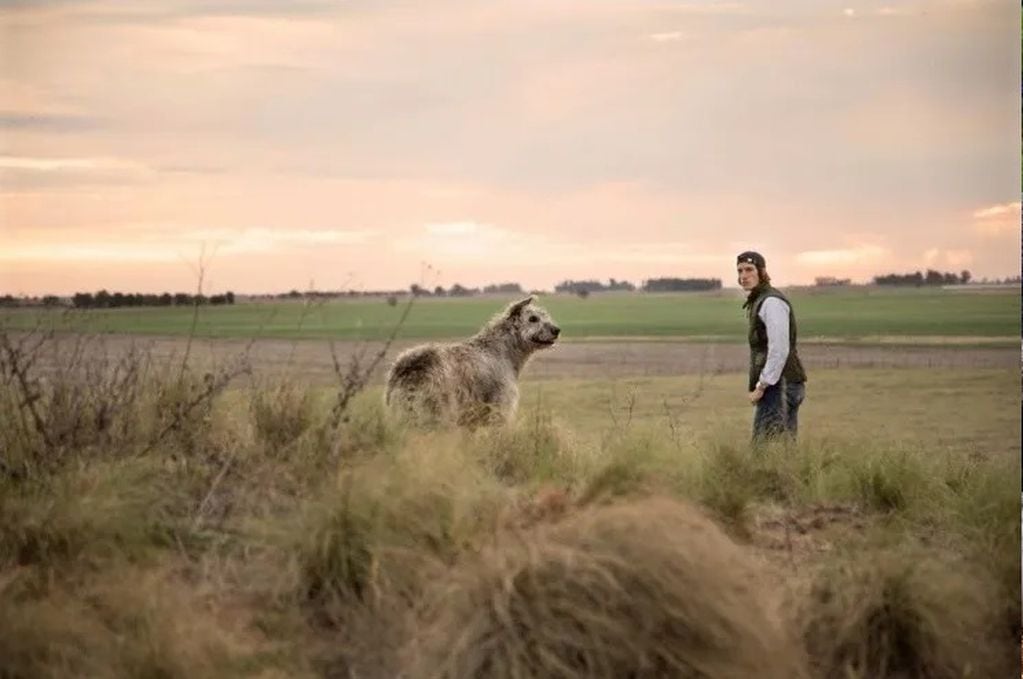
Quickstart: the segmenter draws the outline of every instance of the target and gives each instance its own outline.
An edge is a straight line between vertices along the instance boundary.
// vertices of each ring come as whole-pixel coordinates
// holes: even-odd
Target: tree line
[[[202,294],[174,293],[165,292],[161,294],[109,292],[105,290],[101,290],[95,293],[83,292],[76,292],[71,298],[72,305],[76,308],[92,309],[97,308],[114,308],[150,306],[155,307],[209,305],[231,305],[235,303],[235,294],[230,291],[225,293],[208,296]]]
[[[927,269],[925,274],[918,271],[912,273],[898,274],[894,273],[876,276],[872,279],[876,285],[903,286],[946,285],[964,285],[969,283],[972,277],[968,270],[964,270],[957,274],[953,272],[941,272],[931,269]]]
[[[645,280],[639,288],[643,292],[705,291],[721,289],[722,283],[720,279],[712,278],[685,278],[663,277]],[[575,294],[585,296],[592,292],[633,291],[637,289],[635,285],[627,281],[618,281],[611,277],[606,284],[598,280],[565,280],[554,287],[555,292]]]

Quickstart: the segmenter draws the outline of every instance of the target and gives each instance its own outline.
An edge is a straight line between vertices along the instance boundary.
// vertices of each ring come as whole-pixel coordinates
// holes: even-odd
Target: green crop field
[[[795,305],[802,340],[883,341],[925,342],[941,337],[976,343],[1013,342],[1020,336],[1020,290],[969,293],[949,290],[852,288],[844,290],[793,290],[790,295]],[[405,301],[391,307],[381,298],[303,302],[240,303],[230,307],[201,307],[196,319],[191,307],[148,308],[78,311],[17,310],[0,313],[0,323],[10,329],[26,329],[40,324],[68,329],[86,329],[96,332],[178,335],[190,334],[194,320],[196,334],[206,337],[245,337],[375,339],[387,336],[403,314]],[[566,341],[596,338],[679,338],[743,341],[744,329],[741,294],[735,290],[715,293],[659,294],[628,293],[596,294],[587,299],[563,295],[543,296],[540,301],[562,327]],[[475,298],[416,300],[398,335],[404,338],[444,338],[470,335],[512,298],[479,297]]]

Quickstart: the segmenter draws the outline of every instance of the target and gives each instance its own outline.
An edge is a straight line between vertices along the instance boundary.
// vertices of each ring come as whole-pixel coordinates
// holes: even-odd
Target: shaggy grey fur
[[[385,402],[391,411],[420,423],[454,424],[471,427],[511,420],[516,411],[519,395],[517,380],[522,369],[534,351],[553,346],[560,333],[560,328],[554,324],[547,311],[535,304],[535,298],[531,296],[512,304],[498,314],[475,335],[462,342],[450,344],[425,344],[408,349],[398,356],[386,377]]]

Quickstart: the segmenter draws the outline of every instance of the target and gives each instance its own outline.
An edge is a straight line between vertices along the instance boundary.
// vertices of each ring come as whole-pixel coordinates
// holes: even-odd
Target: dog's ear
[[[522,310],[532,302],[534,301],[535,297],[531,295],[527,298],[520,301],[516,302],[509,306],[505,317],[513,318],[521,314]]]

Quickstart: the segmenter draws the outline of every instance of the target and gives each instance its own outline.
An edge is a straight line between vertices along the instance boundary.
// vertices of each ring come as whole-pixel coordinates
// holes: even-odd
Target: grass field
[[[410,431],[383,413],[379,383],[351,391],[329,369],[312,381],[302,354],[281,344],[287,368],[245,380],[229,357],[246,343],[217,341],[219,352],[185,366],[179,353],[133,353],[130,339],[0,333],[0,673],[4,679],[70,676],[472,678],[758,676],[782,679],[951,679],[1011,675],[1020,665],[1020,381],[1016,362],[914,364],[886,369],[823,362],[811,372],[797,444],[750,448],[751,410],[738,368],[610,379],[606,364],[625,360],[620,352],[574,345],[596,363],[577,377],[550,379],[536,369],[522,383],[519,415],[510,427],[478,432]],[[907,291],[872,295],[846,292],[796,296],[802,322],[838,339],[929,338],[959,346],[979,337],[1016,339],[1019,295]],[[561,325],[581,339],[624,336],[628,319],[645,318],[642,336],[743,338],[738,299],[727,295],[614,295],[546,300]],[[245,338],[270,314],[263,334],[279,337],[370,337],[387,329],[402,308],[362,301],[202,308],[197,334]],[[446,337],[470,333],[504,302],[476,299],[418,302],[403,335]],[[96,331],[182,335],[167,342],[183,345],[192,311],[171,309],[73,314]],[[7,325],[32,325],[33,312],[6,314]],[[869,351],[934,352],[921,346]],[[956,356],[992,351],[943,348]],[[635,352],[670,345],[634,344]]]
[[[790,293],[797,312],[801,340],[931,342],[948,337],[961,343],[1014,343],[1020,336],[1020,291],[967,293],[944,290],[853,288],[846,290],[795,290]],[[743,342],[745,329],[739,292],[727,291],[716,293],[661,294],[622,293],[596,294],[585,300],[573,296],[553,295],[540,299],[563,329],[564,341],[611,337],[634,338],[683,338]],[[243,338],[256,336],[286,338],[378,339],[387,336],[403,313],[403,301],[393,308],[380,299],[358,299],[306,304],[299,302],[246,303],[228,307],[202,307],[195,330],[199,336]],[[11,329],[26,329],[39,324],[88,329],[95,332],[182,335],[192,332],[193,309],[171,307],[62,313],[21,310],[0,313],[0,323]],[[398,336],[404,338],[443,338],[468,336],[508,302],[509,298],[417,299]]]

